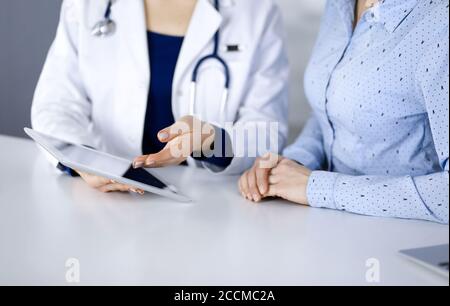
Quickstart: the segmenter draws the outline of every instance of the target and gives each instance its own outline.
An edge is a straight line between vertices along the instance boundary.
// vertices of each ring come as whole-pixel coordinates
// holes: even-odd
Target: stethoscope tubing
[[[107,20],[111,20],[111,16],[112,10],[113,0],[109,0],[107,6],[107,7],[104,14],[104,19]]]
[[[231,84],[231,73],[229,67],[224,59],[219,55],[220,37],[220,29],[218,29],[214,36],[214,48],[212,53],[204,57],[199,60],[194,68],[191,83],[190,104],[189,111],[191,115],[196,115],[196,111],[195,108],[196,104],[197,84],[199,73],[201,68],[207,61],[214,60],[218,62],[222,66],[225,77],[224,92],[223,92],[220,106],[220,110],[221,124],[224,125],[225,123],[225,114],[226,108],[228,101],[229,95],[229,91]],[[219,0],[214,0],[215,9],[220,13],[220,5]]]

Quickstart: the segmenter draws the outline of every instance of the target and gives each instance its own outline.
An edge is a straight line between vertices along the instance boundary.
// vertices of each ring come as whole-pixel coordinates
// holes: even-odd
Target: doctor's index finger
[[[144,167],[150,167],[154,168],[167,166],[180,164],[184,159],[187,159],[180,156],[178,156],[174,155],[172,151],[172,147],[169,143],[164,149],[159,152],[155,154],[148,155],[144,163]]]
[[[134,159],[133,164],[133,168],[135,168],[135,169],[143,167],[145,165],[145,161],[147,160],[148,155],[144,155],[140,156]]]
[[[147,167],[154,168],[180,164],[182,162],[187,159],[190,154],[185,153],[181,150],[177,150],[178,142],[174,141],[175,142],[170,142],[159,152],[154,154],[144,155],[136,158],[133,163],[133,167],[136,169],[138,168]]]

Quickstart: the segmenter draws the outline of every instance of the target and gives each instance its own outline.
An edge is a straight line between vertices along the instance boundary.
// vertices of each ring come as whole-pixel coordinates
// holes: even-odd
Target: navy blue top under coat
[[[143,154],[153,154],[159,152],[164,148],[165,144],[160,142],[157,136],[159,131],[172,125],[175,121],[172,109],[172,92],[173,78],[176,66],[183,42],[184,38],[180,37],[164,35],[152,32],[148,32],[148,49],[150,61],[150,68],[151,78],[146,115],[144,126],[144,133],[142,146]]]

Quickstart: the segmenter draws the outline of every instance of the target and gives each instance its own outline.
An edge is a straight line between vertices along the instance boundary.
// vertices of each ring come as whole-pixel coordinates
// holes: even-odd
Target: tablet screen
[[[137,169],[135,169],[131,166],[130,166],[123,176],[124,178],[139,182],[147,185],[162,189],[166,188],[167,186],[147,171],[141,168]]]

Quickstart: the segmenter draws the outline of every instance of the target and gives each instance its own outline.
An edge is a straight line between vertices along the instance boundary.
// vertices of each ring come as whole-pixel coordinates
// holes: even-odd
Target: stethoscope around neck
[[[225,80],[224,88],[220,103],[220,124],[223,126],[226,120],[226,110],[228,102],[231,82],[231,75],[229,67],[225,60],[219,55],[220,37],[220,29],[218,29],[214,36],[214,45],[213,52],[210,54],[201,58],[194,67],[194,69],[191,80],[190,89],[189,115],[199,117],[196,110],[197,94],[197,87],[200,71],[204,64],[209,61],[217,61],[223,69]],[[104,38],[115,34],[117,28],[116,23],[111,17],[114,0],[109,0],[102,20],[95,24],[92,30],[92,35],[96,37]],[[215,9],[220,13],[220,5],[219,0],[214,0]],[[201,120],[203,118],[197,118]]]

